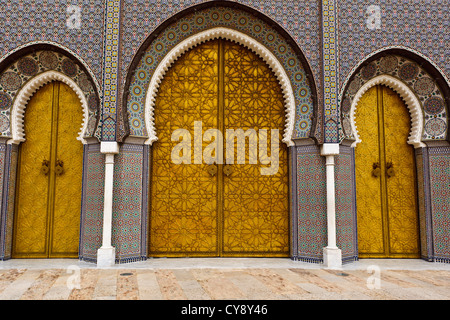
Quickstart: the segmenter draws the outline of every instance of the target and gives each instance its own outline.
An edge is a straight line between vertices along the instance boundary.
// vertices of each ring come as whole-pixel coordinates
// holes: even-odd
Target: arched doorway
[[[230,41],[220,39],[203,43],[181,56],[166,74],[160,86],[155,104],[154,118],[158,139],[152,146],[152,163],[151,167],[149,256],[289,256],[289,207],[287,146],[280,142],[285,122],[284,115],[285,111],[282,91],[277,79],[266,63],[245,47]],[[205,141],[203,134],[210,129],[217,129],[225,135],[227,129],[241,129],[245,132],[267,129],[269,142],[272,130],[277,129],[280,134],[278,141],[279,149],[276,174],[262,175],[260,169],[266,165],[249,163],[253,155],[246,144],[245,164],[236,164],[236,157],[233,165],[195,163],[195,152],[203,152],[212,141]],[[192,150],[188,157],[191,164],[174,164],[171,156],[175,146],[188,137],[192,137]],[[189,132],[180,140],[172,138],[172,133],[181,127]],[[201,123],[201,127],[197,133],[193,122]],[[273,155],[272,144],[266,150],[268,155]],[[216,149],[216,153],[227,155],[225,150]]]
[[[410,115],[405,104],[397,93],[383,85],[376,85],[367,91],[361,98],[356,109],[355,120],[361,142],[355,147],[355,163],[359,257],[364,258],[420,258],[418,207],[417,201],[414,147],[408,143],[408,136],[411,129]]]
[[[12,258],[77,258],[78,254],[81,200],[83,144],[77,139],[83,118],[83,113],[79,97],[69,86],[64,83],[56,81],[46,84],[33,95],[26,108],[24,120],[25,142],[21,143],[19,153],[18,170],[14,224]]]

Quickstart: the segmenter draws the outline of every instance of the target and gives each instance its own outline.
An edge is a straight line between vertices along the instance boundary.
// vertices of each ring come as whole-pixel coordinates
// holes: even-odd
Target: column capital
[[[101,153],[106,154],[118,154],[119,152],[119,145],[117,142],[103,141],[102,141],[100,145],[100,149]]]
[[[339,153],[339,144],[337,143],[325,143],[321,145],[321,155],[324,156],[338,155]]]

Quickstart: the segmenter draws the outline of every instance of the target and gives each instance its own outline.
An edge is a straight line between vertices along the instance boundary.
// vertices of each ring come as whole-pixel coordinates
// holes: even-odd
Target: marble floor
[[[428,262],[418,259],[366,259],[346,264],[337,269],[326,269],[322,265],[293,261],[289,259],[241,258],[166,258],[158,258],[136,263],[120,264],[107,268],[98,268],[95,264],[71,259],[13,259],[0,262],[0,300],[163,300],[309,300],[326,299],[339,300],[343,299],[358,300],[364,299],[373,300],[450,300],[450,264]]]

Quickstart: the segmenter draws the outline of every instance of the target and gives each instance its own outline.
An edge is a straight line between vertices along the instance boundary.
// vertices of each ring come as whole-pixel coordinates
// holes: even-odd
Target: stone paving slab
[[[0,261],[0,300],[331,300],[450,300],[450,266],[445,264],[437,264],[418,261],[404,261],[403,267],[396,261],[367,261],[362,264],[344,266],[338,269],[326,269],[318,265],[291,264],[292,261],[254,263],[247,266],[239,259],[236,268],[231,264],[216,265],[219,261],[198,260],[196,264],[186,263],[184,268],[176,260],[167,260],[166,265],[136,264],[117,265],[111,268],[98,268],[93,264],[86,265],[77,261],[54,261],[52,269],[50,261],[45,261],[40,265],[35,261]]]

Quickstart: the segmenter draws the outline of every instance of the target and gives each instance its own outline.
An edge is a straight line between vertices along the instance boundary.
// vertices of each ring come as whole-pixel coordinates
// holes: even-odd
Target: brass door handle
[[[372,176],[377,178],[378,177],[381,175],[381,171],[379,162],[375,163],[373,163],[373,165]]]
[[[48,175],[49,171],[49,161],[47,160],[43,160],[41,168],[41,173],[45,174],[43,175]]]
[[[227,164],[227,166],[226,164],[223,168],[223,171],[226,176],[230,176],[231,175],[233,171],[232,166]]]
[[[59,176],[63,174],[64,173],[63,162],[64,161],[58,160],[57,160],[55,169],[55,173]]]
[[[395,176],[395,171],[393,167],[393,163],[392,162],[388,162],[386,165],[386,173],[388,177],[392,177]]]
[[[216,175],[218,170],[216,165],[214,164],[210,164],[212,165],[208,165],[207,171],[211,176],[215,176]]]

